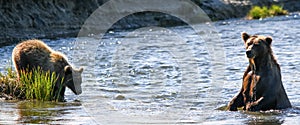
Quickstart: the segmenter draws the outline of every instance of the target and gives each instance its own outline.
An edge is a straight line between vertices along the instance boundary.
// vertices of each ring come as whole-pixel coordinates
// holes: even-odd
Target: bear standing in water
[[[60,99],[58,100],[63,100],[66,86],[69,88],[77,95],[82,93],[81,86],[82,81],[81,74],[83,72],[83,68],[78,69],[74,69],[68,62],[66,58],[63,54],[53,50],[49,47],[43,42],[39,40],[29,40],[22,42],[16,46],[13,50],[12,57],[13,62],[17,72],[18,72],[18,76],[20,76],[21,71],[30,72],[34,69],[38,68],[39,67],[44,71],[50,71],[50,73],[55,72],[58,77],[58,79],[55,85],[54,92],[58,92],[61,82],[62,78],[64,78],[62,82],[63,86],[60,93],[59,94]]]
[[[242,38],[244,42],[246,49],[246,54],[249,61],[249,65],[244,73],[242,87],[238,95],[233,98],[230,102],[227,108],[231,111],[236,111],[238,107],[243,107],[243,110],[252,111],[260,111],[260,110],[264,111],[272,109],[276,110],[277,109],[281,109],[290,108],[291,105],[284,88],[281,79],[281,73],[280,66],[274,58],[273,53],[271,48],[272,38],[258,35],[251,36],[246,33],[242,33]]]

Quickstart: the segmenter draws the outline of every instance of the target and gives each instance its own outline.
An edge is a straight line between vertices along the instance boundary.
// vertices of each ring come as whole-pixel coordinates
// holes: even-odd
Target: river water
[[[298,39],[300,35],[300,14],[295,13],[288,16],[275,17],[262,20],[246,20],[240,19],[220,21],[209,24],[214,26],[214,31],[210,35],[194,30],[188,26],[181,26],[168,28],[150,27],[127,31],[110,31],[101,38],[97,37],[77,38],[63,38],[55,40],[43,40],[53,49],[63,52],[75,67],[84,67],[82,88],[84,93],[76,97],[68,88],[66,94],[67,102],[9,101],[1,100],[0,119],[0,124],[24,124],[28,123],[55,124],[131,124],[300,124],[300,89],[300,68],[297,68],[300,64],[300,43]],[[244,45],[239,35],[243,30],[251,34],[269,35],[273,37],[272,47],[282,71],[282,79],[285,89],[294,108],[278,111],[254,112],[237,111],[233,112],[224,110],[225,106],[240,89],[242,76],[248,62],[245,56]],[[10,60],[12,50],[15,45],[0,48],[0,71],[4,73],[6,68],[12,65]]]

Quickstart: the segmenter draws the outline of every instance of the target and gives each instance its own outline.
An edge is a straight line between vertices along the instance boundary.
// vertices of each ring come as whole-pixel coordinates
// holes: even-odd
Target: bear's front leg
[[[260,98],[254,102],[248,102],[246,105],[246,109],[245,107],[246,111],[257,111],[261,110],[260,106],[262,105],[260,104],[261,102],[264,98],[262,97]]]
[[[238,95],[233,98],[230,102],[227,107],[227,110],[232,111],[237,111],[237,108],[240,107],[244,106],[245,104],[244,105],[244,100],[243,100],[244,98],[243,93],[242,95],[243,91],[243,90],[242,88]]]

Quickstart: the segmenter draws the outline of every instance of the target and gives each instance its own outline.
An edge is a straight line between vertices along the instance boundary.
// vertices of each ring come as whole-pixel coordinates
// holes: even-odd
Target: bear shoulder
[[[68,61],[65,55],[59,52],[55,51],[53,51],[50,55],[50,61],[53,66],[53,70],[58,72],[62,72],[65,67],[65,66],[70,65],[68,62]]]
[[[55,62],[54,63],[58,62],[62,62],[67,61],[67,58],[63,53],[55,51],[52,51],[50,55],[51,62]]]

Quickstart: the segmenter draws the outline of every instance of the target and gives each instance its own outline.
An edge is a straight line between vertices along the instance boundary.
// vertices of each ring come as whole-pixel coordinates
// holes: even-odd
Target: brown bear
[[[59,86],[61,83],[62,78],[64,79],[62,80],[63,86],[59,94],[59,100],[63,100],[66,86],[69,88],[77,95],[82,93],[81,86],[82,81],[81,74],[83,72],[83,68],[77,69],[73,68],[68,62],[66,57],[63,54],[53,50],[43,42],[39,40],[29,40],[22,42],[16,46],[13,50],[12,55],[12,59],[17,72],[19,77],[21,71],[24,70],[25,72],[29,72],[36,68],[40,67],[42,71],[50,71],[50,73],[55,72],[58,77],[57,83],[55,85],[54,92],[58,93],[54,97],[55,99],[58,95]]]
[[[279,65],[273,56],[273,52],[271,48],[272,38],[260,35],[248,35],[247,33],[243,32],[241,36],[244,42],[246,49],[246,55],[249,61],[249,64],[243,76],[243,82],[242,87],[238,95],[233,98],[228,105],[227,109],[231,111],[236,111],[238,107],[243,107],[243,110],[252,111],[264,111],[274,109],[281,109],[290,108],[291,104],[288,98],[282,83],[281,76],[281,70]]]

